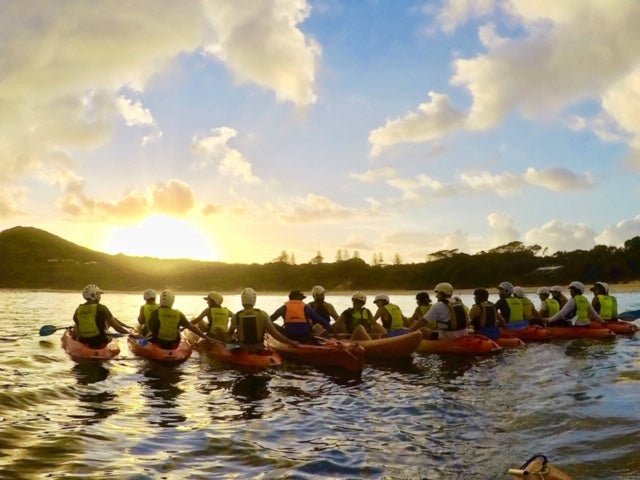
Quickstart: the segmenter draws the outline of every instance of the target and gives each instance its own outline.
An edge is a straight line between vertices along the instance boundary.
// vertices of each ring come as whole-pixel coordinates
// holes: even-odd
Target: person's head
[[[590,290],[597,296],[598,295],[604,295],[608,294],[608,285],[604,282],[596,282]]]
[[[580,295],[584,293],[584,284],[578,281],[574,281],[569,284],[569,291],[572,297],[573,296]]]
[[[562,287],[558,285],[553,285],[555,286],[550,287],[549,291],[551,295],[553,298],[557,298],[561,296],[562,294]]]
[[[155,303],[156,297],[157,295],[155,290],[153,289],[148,289],[144,291],[143,295],[143,299],[148,303]]]
[[[521,298],[525,298],[526,294],[526,293],[523,287],[518,286],[514,286],[513,289],[513,293],[515,297]]]
[[[427,305],[431,304],[431,299],[427,291],[422,291],[417,294],[415,298],[418,305]]]
[[[299,290],[294,290],[290,292],[288,296],[289,300],[302,300],[307,297]]]
[[[434,291],[438,300],[443,300],[450,299],[453,294],[453,286],[449,283],[445,282],[441,282],[435,286]]]
[[[461,297],[457,295],[453,295],[451,298],[451,301],[452,303],[463,304],[462,298]]]
[[[167,289],[161,292],[160,297],[160,305],[163,307],[169,307],[169,308],[173,306],[175,299],[175,295],[171,290]]]
[[[359,308],[363,307],[366,303],[367,299],[366,295],[361,292],[354,292],[351,298],[354,306],[354,307]]]
[[[473,294],[474,296],[474,300],[476,304],[479,304],[483,302],[488,301],[489,297],[489,293],[487,289],[481,288],[479,288],[474,290]]]
[[[89,302],[99,303],[101,298],[101,294],[103,293],[97,285],[93,284],[90,284],[85,286],[82,292],[82,295],[85,300]]]
[[[311,289],[311,294],[314,299],[314,300],[323,301],[325,296],[325,290],[323,286],[317,285]]]
[[[256,304],[257,295],[254,289],[246,287],[240,292],[241,302],[244,307],[252,307]]]
[[[549,297],[550,293],[550,291],[548,287],[540,287],[537,291],[537,293],[539,297],[541,300],[545,300]]]
[[[510,296],[513,292],[513,286],[510,282],[504,281],[499,284],[498,288],[498,292],[500,296]]]
[[[223,302],[223,296],[219,293],[215,291],[211,291],[202,299],[206,300],[209,305],[213,307],[214,306],[221,306]]]
[[[381,295],[376,295],[373,302],[379,308],[389,304],[389,298],[387,295],[379,294]]]

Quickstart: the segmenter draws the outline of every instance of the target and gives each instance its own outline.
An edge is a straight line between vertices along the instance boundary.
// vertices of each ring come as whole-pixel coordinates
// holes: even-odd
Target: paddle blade
[[[640,309],[638,310],[633,310],[622,312],[618,314],[618,318],[621,320],[630,321],[640,318]]]
[[[58,330],[69,328],[70,327],[57,327],[53,325],[45,325],[40,328],[39,333],[40,336],[46,336],[50,335],[54,333]]]

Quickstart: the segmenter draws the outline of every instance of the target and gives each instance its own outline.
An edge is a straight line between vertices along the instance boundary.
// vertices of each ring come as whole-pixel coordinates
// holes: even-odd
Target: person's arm
[[[286,307],[287,306],[283,305],[282,306],[278,308],[275,312],[271,314],[270,319],[271,321],[275,321],[277,319],[281,317],[284,318],[286,314]]]
[[[612,308],[612,320],[618,320],[618,309],[617,298],[612,296],[613,305]]]
[[[205,308],[199,315],[190,321],[193,325],[196,325],[202,320],[206,317],[208,318],[208,313],[209,315],[210,310],[209,308]]]
[[[140,326],[141,325],[145,325],[146,321],[145,317],[144,316],[144,306],[141,306],[139,311],[139,315],[137,320]]]
[[[501,298],[501,299],[496,302],[496,308],[503,318],[504,319],[510,318],[510,308],[506,300]]]
[[[133,333],[133,329],[129,327],[123,326],[115,317],[111,317],[106,319],[106,324],[111,327],[115,330],[120,333],[129,334]]]
[[[559,320],[564,320],[568,314],[575,308],[575,302],[572,297],[562,308],[561,310],[554,315],[548,319],[548,323],[550,324]]]
[[[592,299],[591,305],[595,311],[599,314],[601,310],[601,305],[597,296],[593,296],[595,297]]]
[[[197,326],[193,324],[181,313],[181,316],[179,325],[184,328],[189,330],[195,334],[199,337],[204,339],[208,341],[212,341],[213,340],[205,335]]]
[[[326,329],[330,328],[329,322],[324,318],[318,314],[315,310],[308,305],[304,305],[304,311],[307,319],[311,319],[312,323],[313,324],[317,323],[321,325]]]
[[[339,318],[339,316],[335,308],[332,304],[327,304],[327,310],[329,314],[329,315],[334,321],[334,322],[338,320]]]
[[[296,346],[300,344],[288,338],[279,331],[267,316],[265,323],[266,331],[277,340],[283,343],[290,344],[288,345]]]
[[[603,322],[603,320],[597,311],[590,305],[589,304],[587,312],[587,315],[590,320],[596,320],[602,322]]]

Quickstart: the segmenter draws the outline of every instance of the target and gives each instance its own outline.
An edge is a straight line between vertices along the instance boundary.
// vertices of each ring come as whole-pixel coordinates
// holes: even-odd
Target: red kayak
[[[177,348],[171,349],[166,349],[159,346],[144,338],[139,338],[132,336],[128,336],[128,346],[131,352],[140,357],[155,361],[171,363],[176,363],[185,361],[191,356],[192,348],[190,344],[182,337]]]
[[[118,355],[120,351],[117,340],[113,339],[99,348],[91,347],[77,340],[72,337],[70,329],[66,329],[61,339],[62,346],[63,348],[73,360],[108,360]]]
[[[455,339],[429,340],[423,339],[418,347],[416,351],[420,353],[441,354],[474,355],[491,353],[501,351],[502,347],[492,340],[485,336],[473,334],[469,334]]]
[[[548,329],[554,339],[569,339],[588,338],[609,339],[615,337],[615,333],[607,328],[598,328],[590,326],[557,326],[559,327],[549,326]]]
[[[601,328],[605,328],[610,330],[617,334],[624,335],[634,335],[638,331],[638,327],[632,323],[618,320],[614,321],[602,322],[595,320],[591,320],[591,327]]]
[[[220,342],[208,342],[201,338],[196,344],[195,347],[199,352],[228,364],[241,367],[262,369],[283,364],[281,357],[275,350],[266,349],[256,352],[248,351],[237,345]]]
[[[525,346],[525,343],[520,339],[516,337],[509,337],[501,336],[494,340],[498,345],[505,349],[516,348]]]
[[[528,325],[526,328],[516,329],[500,327],[501,337],[512,338],[518,338],[524,342],[528,342],[547,341],[551,339],[551,334],[546,328],[538,325]]]

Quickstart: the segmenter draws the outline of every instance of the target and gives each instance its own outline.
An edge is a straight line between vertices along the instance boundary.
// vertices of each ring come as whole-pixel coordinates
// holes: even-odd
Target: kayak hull
[[[527,327],[520,329],[500,328],[500,336],[507,338],[518,338],[524,342],[533,342],[548,341],[551,339],[551,335],[547,328],[537,325],[528,325]]]
[[[103,348],[92,348],[73,338],[69,329],[67,329],[62,336],[61,341],[63,348],[73,360],[108,360],[115,357],[120,353],[120,349],[117,340],[113,339]]]
[[[226,344],[219,342],[208,342],[201,338],[197,343],[195,347],[199,352],[228,364],[240,367],[263,369],[274,366],[282,365],[282,359],[279,353],[273,350],[266,349],[260,352],[255,353],[241,348],[229,348]]]
[[[603,322],[592,320],[590,325],[593,327],[600,328],[604,328],[608,329],[612,331],[616,334],[623,335],[634,335],[638,331],[638,327],[634,324],[629,322],[621,321],[615,321]]]
[[[571,480],[573,479],[559,469],[548,463],[547,458],[542,455],[536,455],[529,459],[524,465],[517,469],[508,469],[507,473],[513,475],[513,479],[534,478],[538,478],[548,480]]]
[[[502,336],[493,340],[501,347],[506,349],[517,348],[525,346],[525,343],[520,339],[516,337],[507,337]]]
[[[364,358],[364,348],[352,342],[347,342],[331,339],[324,339],[321,345],[306,344],[290,345],[279,341],[270,335],[265,335],[265,342],[268,347],[278,352],[285,358],[305,363],[327,367],[338,367],[353,372],[361,372],[363,368]]]
[[[559,327],[547,327],[551,334],[553,339],[571,339],[586,338],[609,339],[615,337],[615,333],[607,328],[597,328],[589,326],[573,326],[563,327],[557,326]]]
[[[423,339],[418,346],[417,352],[421,353],[434,354],[474,355],[494,353],[503,350],[495,341],[481,335],[470,334],[456,339],[429,340]]]
[[[364,355],[366,359],[377,360],[389,360],[400,359],[410,357],[413,352],[418,348],[422,339],[422,332],[416,331],[400,335],[370,340],[355,340],[352,342],[364,347]]]
[[[128,346],[130,350],[134,355],[147,359],[161,362],[172,363],[177,363],[185,361],[192,355],[192,347],[183,337],[176,349],[165,349],[149,341],[142,343],[138,342],[142,339],[128,336]]]

